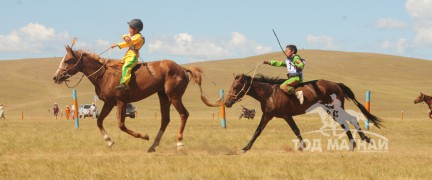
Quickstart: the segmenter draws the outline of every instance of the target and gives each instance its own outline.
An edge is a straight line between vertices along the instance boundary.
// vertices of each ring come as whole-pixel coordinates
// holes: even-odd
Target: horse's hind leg
[[[283,119],[289,124],[289,125],[293,131],[300,141],[300,146],[298,150],[302,151],[305,147],[305,143],[302,138],[301,133],[298,127],[291,116]]]
[[[125,122],[126,106],[126,102],[124,102],[119,100],[117,101],[118,115],[118,125],[121,130],[136,138],[141,138],[145,140],[149,140],[149,136],[146,134],[143,135],[139,133],[133,131],[129,129],[125,126]]]
[[[339,121],[341,127],[345,130],[346,134],[347,135],[350,142],[350,150],[353,151],[354,151],[355,147],[356,147],[356,143],[350,130],[347,123],[345,122],[347,121],[343,122],[343,123],[338,120],[338,123]]]
[[[182,147],[183,145],[182,141],[183,139],[183,135],[184,129],[186,125],[189,115],[189,113],[182,103],[182,99],[178,97],[172,97],[171,100],[171,102],[179,113],[180,115],[180,125],[177,137],[177,145],[178,149]]]
[[[369,137],[366,136],[362,131],[359,124],[358,123],[357,118],[353,116],[349,117],[348,121],[353,125],[354,125],[359,135],[362,140],[368,142],[366,143],[370,143],[371,142]]]
[[[170,108],[171,104],[165,92],[161,91],[158,94],[160,103],[161,115],[161,126],[159,131],[152,145],[148,150],[148,152],[155,152],[155,148],[158,146],[159,146],[160,141],[170,121]]]
[[[110,113],[114,106],[110,104],[106,103],[104,103],[102,110],[98,118],[97,119],[97,125],[100,130],[100,131],[103,136],[105,140],[108,144],[108,147],[110,147],[115,143],[110,139],[112,138],[108,135],[103,126],[103,122],[107,115]]]

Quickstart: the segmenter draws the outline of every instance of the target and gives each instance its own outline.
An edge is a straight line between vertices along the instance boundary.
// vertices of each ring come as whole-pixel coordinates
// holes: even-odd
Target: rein
[[[239,92],[236,93],[238,94],[229,94],[234,97],[235,102],[239,102],[242,101],[242,98],[237,99],[237,98],[240,94],[241,92],[245,91],[245,96],[248,93],[251,88],[254,78],[256,74],[257,69],[262,65],[261,63],[259,64],[253,69],[254,71],[253,76],[251,76],[251,79],[250,84],[246,91],[244,90],[246,89],[246,85],[247,83],[244,84],[242,88]],[[251,72],[252,70],[247,73],[247,74]]]
[[[91,74],[87,76],[86,74],[87,79],[88,78],[94,75],[100,71],[104,66],[105,68],[106,63],[107,63],[110,57],[112,52],[112,48],[110,48],[106,50],[99,54],[99,56],[109,50],[110,50],[109,53],[107,60],[105,60],[104,64],[97,70]],[[69,86],[67,83],[67,81],[65,81],[65,85],[69,88],[74,88],[79,85],[82,80],[83,79],[85,74],[83,73],[79,81],[73,86]],[[68,72],[71,69],[78,65],[78,64],[82,59],[84,53],[82,53],[80,58],[76,64],[70,68],[64,71]],[[62,70],[64,70],[63,68]]]

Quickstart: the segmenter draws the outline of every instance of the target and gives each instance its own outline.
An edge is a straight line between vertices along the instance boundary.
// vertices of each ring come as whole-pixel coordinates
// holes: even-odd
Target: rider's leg
[[[285,93],[292,94],[294,91],[295,90],[293,86],[294,86],[300,83],[300,77],[291,77],[280,85],[281,90],[285,92]]]
[[[124,62],[124,64],[122,68],[122,77],[120,81],[120,85],[116,87],[118,88],[116,89],[122,89],[126,88],[130,80],[132,75],[131,75],[133,67],[135,67],[136,66],[138,61],[137,60],[137,56],[125,56],[123,60]]]

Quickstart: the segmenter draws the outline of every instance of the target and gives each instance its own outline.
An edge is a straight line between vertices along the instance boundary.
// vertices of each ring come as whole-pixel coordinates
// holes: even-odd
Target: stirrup
[[[295,92],[295,94],[297,98],[298,100],[299,98],[300,104],[303,104],[304,100],[303,92],[302,91],[299,91]]]
[[[126,85],[122,83],[123,84],[121,84],[115,88],[117,89],[115,90],[127,89],[127,86]]]

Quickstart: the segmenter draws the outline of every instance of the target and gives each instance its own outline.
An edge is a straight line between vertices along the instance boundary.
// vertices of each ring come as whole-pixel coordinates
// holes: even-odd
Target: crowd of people
[[[67,104],[64,110],[65,118],[67,120],[71,118],[71,119],[75,119],[76,117],[75,113],[76,109],[74,103],[70,108]],[[89,109],[89,113],[88,115],[93,118],[92,119],[96,118],[97,112],[97,108],[95,104],[96,103],[92,103],[92,104]],[[57,120],[60,110],[60,109],[57,103],[54,103],[53,108],[53,114],[56,118]],[[79,112],[78,111],[77,115],[78,113],[78,117],[79,116]]]

